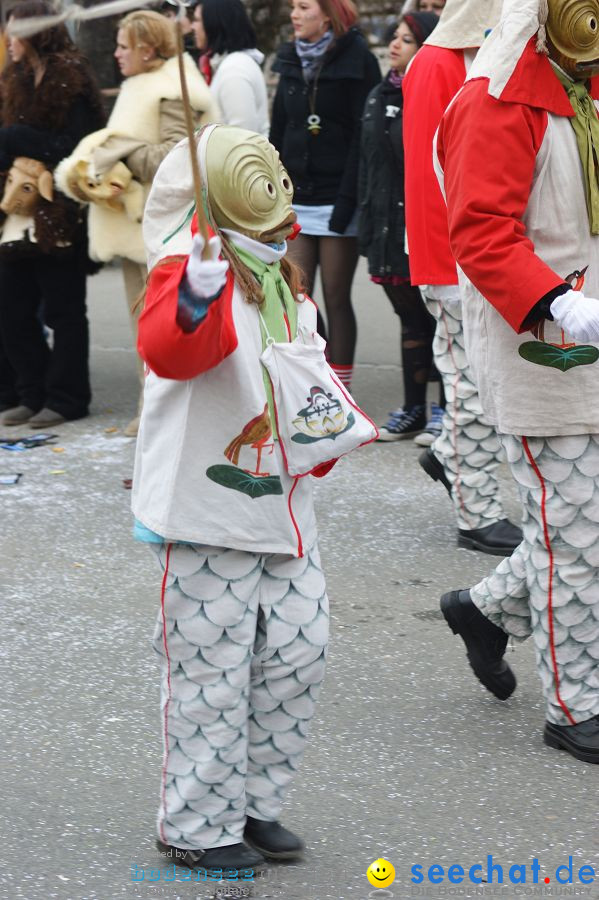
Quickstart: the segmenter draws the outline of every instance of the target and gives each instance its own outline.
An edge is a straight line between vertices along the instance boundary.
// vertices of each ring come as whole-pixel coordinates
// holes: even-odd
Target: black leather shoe
[[[475,675],[484,686],[500,700],[507,700],[516,687],[516,677],[504,659],[508,639],[505,632],[494,624],[481,613],[471,600],[469,590],[461,590],[447,593],[442,596],[440,603],[443,616],[454,633],[460,636],[466,645],[467,657]]]
[[[158,850],[176,865],[182,865],[194,870],[221,871],[226,879],[225,870],[234,870],[238,873],[255,872],[261,871],[265,865],[265,859],[260,853],[243,843],[202,850],[198,849],[187,850],[168,845],[157,839],[156,844]]]
[[[599,715],[575,725],[567,726],[560,726],[546,721],[543,735],[545,744],[553,748],[565,750],[578,759],[588,763],[599,764]]]
[[[490,525],[475,530],[458,530],[458,547],[475,550],[494,555],[509,556],[522,541],[522,530],[507,519],[502,519]]]
[[[301,839],[275,821],[263,821],[247,816],[244,838],[267,859],[276,859],[280,860],[303,857],[304,845]]]
[[[438,481],[445,487],[451,497],[451,485],[448,479],[444,468],[442,464],[430,447],[420,454],[418,458],[419,464],[423,469],[433,480]]]

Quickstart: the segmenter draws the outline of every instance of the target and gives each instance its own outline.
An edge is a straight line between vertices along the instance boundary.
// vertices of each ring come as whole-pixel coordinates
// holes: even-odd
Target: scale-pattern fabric
[[[162,661],[161,695],[163,722],[167,722],[161,803],[158,815],[158,834],[169,844],[186,849],[205,849],[242,842],[246,814],[258,819],[273,821],[279,819],[284,792],[299,766],[324,673],[328,632],[328,603],[318,549],[314,544],[302,559],[280,554],[261,554],[197,545],[171,544],[164,596],[168,658],[165,653],[162,608],[159,612],[153,643]],[[164,574],[166,562],[166,546],[154,548]]]
[[[524,508],[523,541],[509,558],[504,559],[490,576],[484,579],[470,591],[473,601],[483,614],[519,641],[532,635],[536,651],[537,665],[547,703],[547,719],[555,724],[568,725],[586,720],[599,713],[599,434],[526,439],[538,472],[530,462],[523,439],[510,435],[503,437],[509,465],[518,484]],[[552,634],[555,657],[555,664],[552,652]],[[548,601],[551,586],[551,609]]]
[[[447,304],[423,295],[427,308],[436,321],[433,351],[435,364],[442,377],[446,400],[446,406],[441,433],[432,446],[433,451],[443,465],[448,479],[452,486],[452,498],[456,512],[459,529],[470,530],[482,528],[504,518],[496,472],[497,466],[504,458],[501,441],[493,426],[485,422],[478,394],[466,357],[460,304]]]

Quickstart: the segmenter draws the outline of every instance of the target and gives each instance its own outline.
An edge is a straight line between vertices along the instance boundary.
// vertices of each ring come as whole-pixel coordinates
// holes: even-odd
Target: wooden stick
[[[189,148],[198,226],[198,230],[205,241],[201,259],[210,259],[208,245],[208,226],[203,206],[201,178],[197,156],[197,148],[191,103],[190,102],[184,63],[184,48],[183,33],[180,19],[178,16],[176,20],[177,42],[177,50],[182,97]]]

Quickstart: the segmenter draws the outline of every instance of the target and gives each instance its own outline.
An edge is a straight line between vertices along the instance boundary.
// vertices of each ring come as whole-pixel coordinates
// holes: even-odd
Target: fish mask
[[[265,243],[282,242],[292,233],[296,217],[291,205],[293,194],[293,185],[273,145],[264,136],[233,126],[215,126],[208,138],[205,153],[205,166],[209,208],[214,223],[220,228],[229,228]]]
[[[599,73],[599,0],[548,0],[548,16],[546,28],[551,58],[575,80],[585,80]]]

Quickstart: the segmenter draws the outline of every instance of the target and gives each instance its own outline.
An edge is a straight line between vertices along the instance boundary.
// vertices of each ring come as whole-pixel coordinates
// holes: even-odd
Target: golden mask
[[[206,169],[210,207],[214,221],[218,227],[232,229],[262,242],[281,242],[292,232],[296,217],[292,209],[293,187],[290,177],[281,162],[277,151],[264,136],[233,126],[217,126],[209,136],[206,151]]]
[[[569,74],[576,79],[586,79],[599,73],[599,0],[548,0],[549,13],[546,28],[551,57]]]

